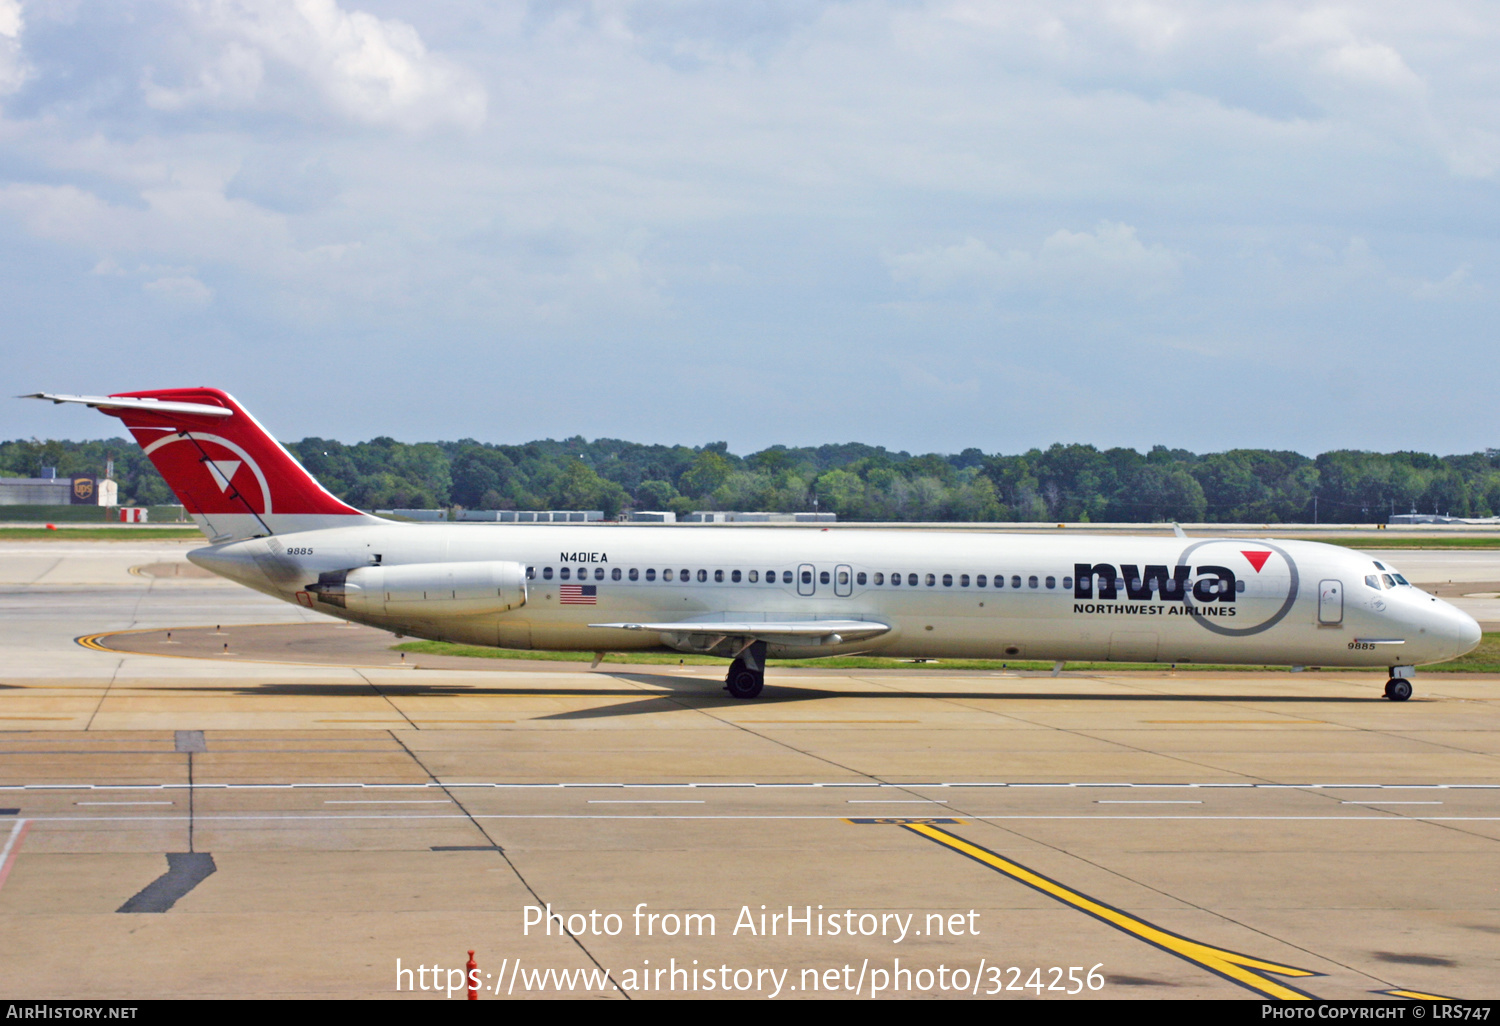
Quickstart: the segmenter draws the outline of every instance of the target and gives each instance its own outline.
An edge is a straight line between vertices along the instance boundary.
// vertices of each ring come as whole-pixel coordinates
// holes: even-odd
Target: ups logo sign
[[[95,502],[96,488],[95,478],[87,477],[73,478],[72,485],[72,494],[71,501],[75,504],[85,504]]]

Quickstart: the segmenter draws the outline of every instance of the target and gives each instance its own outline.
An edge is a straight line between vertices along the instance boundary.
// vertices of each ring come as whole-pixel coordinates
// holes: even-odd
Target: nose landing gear
[[[1412,688],[1410,677],[1414,668],[1410,666],[1396,666],[1390,668],[1390,678],[1385,685],[1384,697],[1390,700],[1399,702],[1408,700],[1412,694]]]

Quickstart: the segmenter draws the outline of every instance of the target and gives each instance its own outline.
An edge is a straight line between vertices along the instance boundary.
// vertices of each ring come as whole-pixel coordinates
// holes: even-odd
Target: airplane
[[[1388,668],[1385,698],[1407,701],[1416,665],[1456,658],[1480,643],[1480,626],[1466,613],[1412,585],[1389,563],[1349,549],[1307,541],[1068,534],[1043,536],[927,530],[585,525],[418,524],[392,521],[355,509],[328,492],[230,394],[206,387],[85,396],[39,393],[24,397],[85,405],[122,420],[210,542],[187,555],[199,567],[284,601],[405,636],[494,647],[595,652],[665,649],[729,659],[725,688],[738,700],[761,695],[767,659],[862,654],[915,659],[979,658],[1005,660],[1096,661]]]

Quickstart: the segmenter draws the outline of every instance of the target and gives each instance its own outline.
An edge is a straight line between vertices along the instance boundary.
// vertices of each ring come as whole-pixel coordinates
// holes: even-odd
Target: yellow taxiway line
[[[1028,886],[1170,953],[1262,995],[1285,1000],[1312,1000],[1314,996],[1268,977],[1266,973],[1294,977],[1308,977],[1322,974],[1261,959],[1205,944],[1169,931],[1090,897],[987,849],[969,842],[930,823],[905,822],[903,828],[941,844]]]

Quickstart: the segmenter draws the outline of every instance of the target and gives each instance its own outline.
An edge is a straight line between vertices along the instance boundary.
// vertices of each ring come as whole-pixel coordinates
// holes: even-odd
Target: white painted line
[[[1171,805],[1190,804],[1203,804],[1202,800],[1096,800],[1094,804],[1110,804],[1153,805],[1167,804]]]
[[[1345,805],[1437,805],[1445,804],[1441,801],[1388,801],[1374,800],[1358,801],[1344,800],[1339,803]]]
[[[705,800],[667,800],[589,800],[588,804],[624,804],[628,805],[647,804],[706,804]]]
[[[389,790],[480,788],[508,790],[584,789],[618,789],[643,790],[750,788],[773,790],[802,789],[892,789],[963,788],[986,789],[1023,788],[1113,788],[1147,790],[1219,789],[1230,788],[1271,791],[1284,790],[1500,790],[1500,784],[1463,783],[1409,784],[1350,783],[1334,784],[1195,783],[1067,782],[1040,783],[1022,782],[936,782],[918,783],[841,781],[804,783],[714,782],[643,783],[605,782],[556,782],[532,783],[488,782],[356,783],[352,782],[251,784],[201,783],[107,784],[24,784],[0,785],[0,791],[103,790],[115,791],[213,789],[229,790],[344,789]]]
[[[842,822],[846,816],[835,814],[765,814],[637,815],[625,814],[327,814],[308,813],[279,815],[196,815],[196,821],[251,822],[279,822],[283,823],[368,820],[409,821],[432,820],[624,820],[823,821]],[[1173,821],[1195,822],[1218,821],[1297,822],[1361,822],[1375,824],[1413,824],[1433,822],[1500,822],[1500,816],[1425,816],[1397,817],[1349,814],[1332,816],[1166,815],[1033,815],[961,813],[962,818],[990,822],[1013,821],[1127,821],[1150,822]],[[98,822],[127,823],[188,822],[188,815],[171,816],[36,816],[27,821],[71,823]]]
[[[433,804],[449,804],[449,800],[443,799],[433,800],[325,800],[324,804],[353,805],[363,805],[367,804],[380,805]]]
[[[146,806],[175,805],[174,801],[122,801],[118,802],[106,801],[100,801],[98,802],[75,802],[75,806]]]
[[[3,849],[0,849],[0,888],[4,885],[19,852],[20,843],[29,829],[31,820],[19,819],[15,823]]]
[[[948,804],[948,800],[846,800],[846,804]]]

